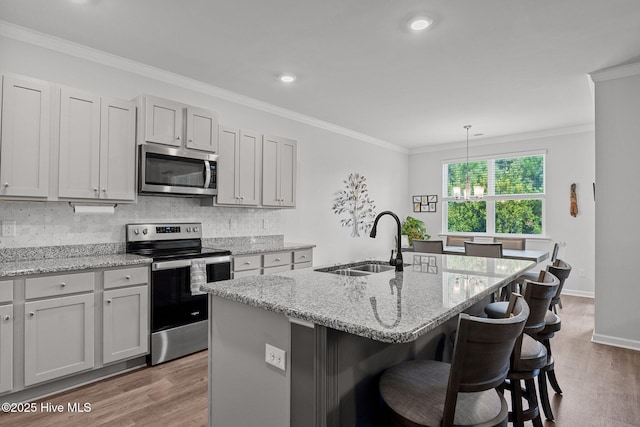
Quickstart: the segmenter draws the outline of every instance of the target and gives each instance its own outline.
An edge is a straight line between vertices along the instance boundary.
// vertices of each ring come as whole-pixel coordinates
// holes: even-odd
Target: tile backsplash
[[[194,198],[143,196],[138,196],[138,202],[134,204],[120,204],[115,209],[115,214],[74,214],[72,207],[66,202],[19,202],[10,201],[0,202],[0,221],[16,221],[16,237],[0,237],[0,249],[43,246],[107,243],[122,243],[125,239],[125,224],[149,222],[202,222],[203,238],[217,238],[241,236],[272,235],[283,235],[282,211],[275,209],[208,207],[200,205],[200,199]]]

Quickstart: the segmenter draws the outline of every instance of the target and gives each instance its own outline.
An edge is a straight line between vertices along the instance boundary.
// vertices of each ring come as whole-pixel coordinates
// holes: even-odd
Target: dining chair
[[[464,243],[465,251],[465,255],[470,256],[474,256],[494,258],[502,258],[503,254],[503,250],[502,243],[480,243],[465,241]]]
[[[508,382],[507,388],[511,391],[512,409],[509,419],[516,426],[523,426],[525,421],[533,421],[533,425],[538,427],[542,426],[536,390],[535,379],[547,365],[549,361],[546,347],[538,338],[537,334],[546,328],[545,319],[547,315],[550,302],[559,285],[559,279],[547,271],[541,271],[539,281],[524,280],[523,294],[530,311],[525,327],[521,345],[516,345],[510,371],[507,376]],[[487,305],[485,311],[489,318],[502,318],[509,314],[509,302],[495,302]],[[528,408],[524,410],[523,399],[527,400]],[[524,391],[520,383],[524,381]],[[542,397],[544,404],[548,402]]]
[[[526,250],[526,239],[524,238],[499,237],[495,237],[493,242],[499,242],[503,244],[503,249],[518,250]]]
[[[470,241],[474,240],[472,236],[461,236],[456,235],[452,236],[446,236],[446,246],[456,246],[463,247],[465,241]]]
[[[510,315],[500,319],[477,318],[464,313],[459,315],[455,347],[451,364],[432,360],[414,360],[402,363],[386,370],[381,377],[379,385],[381,395],[390,413],[391,422],[384,424],[394,426],[441,426],[466,425],[507,426],[508,406],[503,393],[499,390],[509,372],[510,362],[516,341],[522,336],[523,329],[529,314],[529,308],[521,295],[513,294],[507,309]]]
[[[432,253],[441,254],[443,253],[443,240],[421,240],[413,239],[413,246],[414,252]]]

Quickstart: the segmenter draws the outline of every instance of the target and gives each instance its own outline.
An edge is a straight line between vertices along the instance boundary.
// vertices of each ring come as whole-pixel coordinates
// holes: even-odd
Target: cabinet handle
[[[131,278],[131,276],[130,275],[126,275],[125,278],[125,279],[130,280]]]
[[[181,137],[179,136],[176,137],[177,140],[181,140]]]
[[[60,287],[63,288],[67,287],[66,286],[66,283],[62,282],[61,284],[60,282]]]
[[[94,187],[93,191],[96,192],[98,191],[98,188]]]
[[[275,258],[276,263],[277,262],[281,261],[281,259],[279,258]]]
[[[108,299],[105,301],[109,304],[113,303],[112,302],[112,299]]]
[[[306,255],[302,255],[301,258],[304,259],[308,257]]]
[[[29,316],[32,317],[35,315],[35,312],[31,311],[33,312],[29,312]]]
[[[4,318],[5,321],[11,320],[9,319],[11,318],[10,315],[6,315]]]
[[[240,198],[241,200],[245,200],[243,199],[246,197],[242,196]]]
[[[102,188],[102,192],[105,192],[105,194],[107,190],[106,189],[106,188]]]
[[[188,141],[190,142],[193,142],[193,139],[191,138],[190,137]]]
[[[252,263],[248,261],[247,261],[243,263],[245,264],[243,265],[249,265]]]
[[[8,187],[9,185],[8,181],[7,183],[6,181],[4,184],[4,187]]]

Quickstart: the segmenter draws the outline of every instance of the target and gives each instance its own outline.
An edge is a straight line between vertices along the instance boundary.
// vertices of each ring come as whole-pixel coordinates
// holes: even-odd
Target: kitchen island
[[[536,264],[532,261],[414,253],[405,259],[404,272],[389,271],[361,276],[346,276],[330,273],[331,267],[287,272],[276,275],[244,278],[207,284],[201,289],[209,293],[209,385],[210,389],[209,422],[211,426],[241,425],[294,426],[383,425],[377,385],[380,374],[388,367],[409,359],[442,357],[447,360],[449,334],[456,326],[458,314],[463,311],[474,313],[480,312],[493,293]],[[265,344],[284,350],[284,371],[265,362]],[[278,365],[277,351],[271,361]]]

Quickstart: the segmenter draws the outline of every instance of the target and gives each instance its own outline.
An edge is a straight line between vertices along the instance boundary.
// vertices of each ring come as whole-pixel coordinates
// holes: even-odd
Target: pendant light
[[[472,197],[475,199],[479,199],[483,198],[484,192],[484,188],[478,184],[473,187],[473,196],[471,193],[471,189],[469,177],[469,130],[473,125],[465,125],[464,127],[466,130],[466,174],[465,187],[461,195],[461,189],[458,185],[452,188],[454,198],[457,200],[460,200],[462,195],[462,200],[469,201]]]

